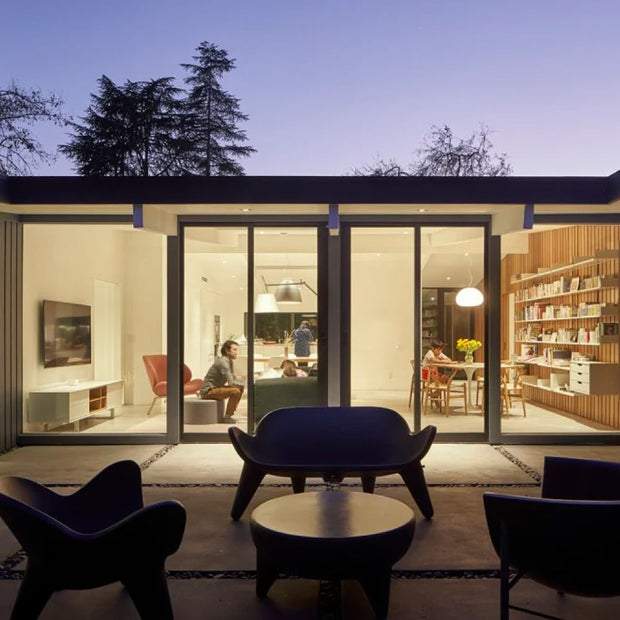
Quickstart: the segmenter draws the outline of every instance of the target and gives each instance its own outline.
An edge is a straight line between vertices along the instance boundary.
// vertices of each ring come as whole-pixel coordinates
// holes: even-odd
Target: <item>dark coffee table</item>
[[[385,618],[388,612],[391,572],[392,567],[409,549],[415,530],[415,517],[413,511],[402,502],[382,496],[358,492],[323,491],[284,496],[266,502],[255,509],[250,517],[250,530],[257,549],[257,573],[256,592],[259,597],[265,597],[280,572],[307,578],[329,580],[354,579],[359,581],[378,618]]]

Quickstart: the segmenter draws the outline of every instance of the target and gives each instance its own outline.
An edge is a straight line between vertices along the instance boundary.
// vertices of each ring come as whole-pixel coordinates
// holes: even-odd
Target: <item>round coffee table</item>
[[[323,491],[284,496],[266,502],[255,509],[250,517],[250,529],[257,552],[257,573],[256,592],[259,597],[265,597],[280,572],[308,578],[330,580],[355,579],[359,581],[378,618],[387,617],[392,565],[406,553],[412,541],[415,529],[415,515],[408,506],[399,501],[379,495],[357,492]]]

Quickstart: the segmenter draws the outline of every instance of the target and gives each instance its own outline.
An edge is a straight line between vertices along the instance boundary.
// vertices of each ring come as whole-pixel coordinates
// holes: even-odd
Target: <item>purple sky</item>
[[[241,100],[241,110],[251,117],[244,127],[257,153],[242,162],[248,175],[340,175],[380,157],[407,164],[432,125],[448,124],[458,136],[466,137],[483,122],[494,131],[492,138],[497,150],[508,154],[515,175],[609,175],[620,168],[620,40],[620,2],[616,0],[174,0],[110,0],[100,3],[69,0],[24,0],[3,5],[0,44],[0,88],[15,80],[22,86],[53,90],[65,99],[65,113],[81,117],[102,73],[118,83],[169,76],[185,77],[179,63],[190,62],[200,41],[208,41],[226,49],[238,67],[225,77],[224,87]],[[36,133],[51,151],[67,139],[65,131],[41,126]],[[39,167],[34,174],[73,175],[71,164],[60,156],[55,165]]]

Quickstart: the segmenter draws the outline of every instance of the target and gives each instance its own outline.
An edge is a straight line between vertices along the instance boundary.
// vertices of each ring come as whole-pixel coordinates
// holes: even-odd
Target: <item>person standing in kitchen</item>
[[[294,343],[294,354],[298,357],[310,357],[310,343],[315,339],[310,329],[310,325],[308,321],[302,320],[298,328],[291,333]]]

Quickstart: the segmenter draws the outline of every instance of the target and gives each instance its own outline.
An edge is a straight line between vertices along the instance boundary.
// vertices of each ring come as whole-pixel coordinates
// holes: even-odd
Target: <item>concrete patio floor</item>
[[[319,618],[323,620],[365,620],[373,617],[370,606],[357,582],[342,582],[340,598],[336,584],[291,578],[278,579],[264,601],[255,598],[255,554],[247,523],[252,509],[270,498],[293,493],[287,479],[267,477],[240,522],[230,521],[229,513],[242,463],[229,444],[185,444],[176,446],[36,446],[20,448],[0,456],[0,475],[21,475],[35,479],[64,494],[73,491],[108,464],[129,457],[142,465],[145,503],[168,498],[179,499],[187,509],[188,521],[181,549],[168,559],[169,583],[175,617],[181,620],[213,619],[302,620]],[[435,444],[425,459],[425,471],[435,509],[433,521],[424,520],[398,475],[378,479],[376,492],[399,500],[414,508],[417,520],[415,538],[407,554],[393,567],[389,619],[457,620],[499,618],[499,563],[488,537],[481,495],[487,490],[526,495],[538,495],[544,455],[552,454],[620,461],[620,447],[584,446],[493,446],[478,444]],[[139,618],[122,585],[116,584],[90,591],[55,593],[41,616],[42,620]],[[512,602],[569,619],[606,619],[620,617],[620,598],[593,600],[560,595],[525,579],[514,588]],[[25,564],[19,545],[4,524],[0,522],[0,619],[9,617]],[[341,490],[362,492],[357,480],[346,479]],[[308,487],[315,490],[326,487],[318,480],[311,480]],[[519,612],[510,613],[513,619],[533,617]]]

